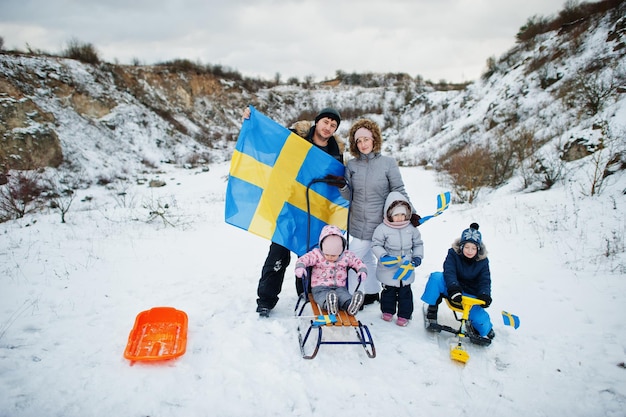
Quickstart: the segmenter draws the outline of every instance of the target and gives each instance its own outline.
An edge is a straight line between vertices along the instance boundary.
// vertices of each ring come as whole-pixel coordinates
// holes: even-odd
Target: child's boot
[[[438,305],[434,305],[428,305],[426,312],[426,326],[427,330],[434,332],[441,332],[441,326],[437,322]]]
[[[347,309],[348,314],[353,316],[357,314],[363,304],[364,300],[364,294],[360,291],[355,291],[355,292],[352,297],[351,301]]]
[[[437,321],[438,307],[437,305],[429,305],[427,309],[427,319],[430,320],[434,320],[435,322]]]
[[[405,327],[408,325],[409,321],[408,319],[402,317],[398,317],[396,323],[398,326]]]
[[[338,312],[338,299],[337,295],[335,291],[329,291],[326,297],[326,309],[330,315],[331,314],[336,315]]]

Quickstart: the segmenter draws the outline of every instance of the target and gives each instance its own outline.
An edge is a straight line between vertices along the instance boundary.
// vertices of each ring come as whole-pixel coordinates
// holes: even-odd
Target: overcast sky
[[[0,32],[5,49],[34,50],[57,53],[63,50],[72,39],[93,45],[104,61],[128,64],[136,60],[145,65],[178,58],[206,64],[219,64],[238,71],[243,75],[273,79],[278,72],[284,81],[291,77],[313,76],[317,80],[334,77],[337,70],[348,72],[402,72],[434,81],[445,80],[456,82],[476,80],[484,72],[488,57],[497,57],[515,45],[515,35],[531,16],[554,16],[566,5],[563,0],[247,0],[0,0]]]

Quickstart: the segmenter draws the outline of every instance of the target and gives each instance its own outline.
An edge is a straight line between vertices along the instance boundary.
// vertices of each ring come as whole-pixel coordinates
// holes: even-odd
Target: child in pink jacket
[[[363,281],[367,276],[367,269],[364,263],[352,252],[346,249],[346,240],[338,227],[331,225],[326,225],[320,233],[319,246],[305,254],[297,260],[295,267],[295,275],[299,278],[307,277],[307,267],[311,267],[311,292],[315,301],[330,314],[337,314],[338,310],[345,310],[351,315],[356,315],[363,303],[364,297],[362,291],[357,291],[351,296],[348,290],[347,285],[348,268],[352,268],[357,272],[357,276]]]

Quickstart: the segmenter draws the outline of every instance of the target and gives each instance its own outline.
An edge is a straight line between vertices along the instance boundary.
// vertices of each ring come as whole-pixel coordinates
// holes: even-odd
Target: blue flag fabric
[[[394,280],[405,280],[409,279],[413,272],[414,268],[413,264],[408,260],[404,260],[399,266],[398,270],[396,272],[393,277]]]
[[[514,327],[516,330],[520,325],[520,320],[518,316],[509,313],[505,311],[502,311],[502,313],[503,321],[505,325]]]
[[[330,314],[328,315],[319,315],[312,323],[313,327],[317,327],[325,325],[332,324],[336,323],[337,321],[336,315]]]
[[[301,256],[316,245],[322,228],[327,224],[333,224],[346,231],[349,202],[342,197],[337,187],[323,183],[315,183],[309,191],[310,213],[310,239],[307,243],[307,212],[306,189],[313,179],[323,178],[328,174],[344,176],[344,166],[332,157],[306,140],[270,119],[250,106],[251,114],[249,119],[244,120],[232,158],[225,200],[225,222],[277,243]]]
[[[448,190],[446,192],[438,194],[437,199],[437,208],[436,212],[432,215],[426,216],[421,218],[419,222],[421,224],[430,219],[436,217],[440,215],[449,207],[451,200],[451,194]]]

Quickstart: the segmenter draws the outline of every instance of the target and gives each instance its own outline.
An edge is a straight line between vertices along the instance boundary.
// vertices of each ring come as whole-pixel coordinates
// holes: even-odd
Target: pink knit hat
[[[362,137],[367,137],[373,139],[373,135],[371,131],[368,129],[364,127],[360,127],[362,128],[357,129],[354,135],[355,140]]]
[[[344,242],[342,237],[337,235],[328,235],[322,242],[321,249],[323,254],[327,255],[336,256],[340,256],[344,249]]]

